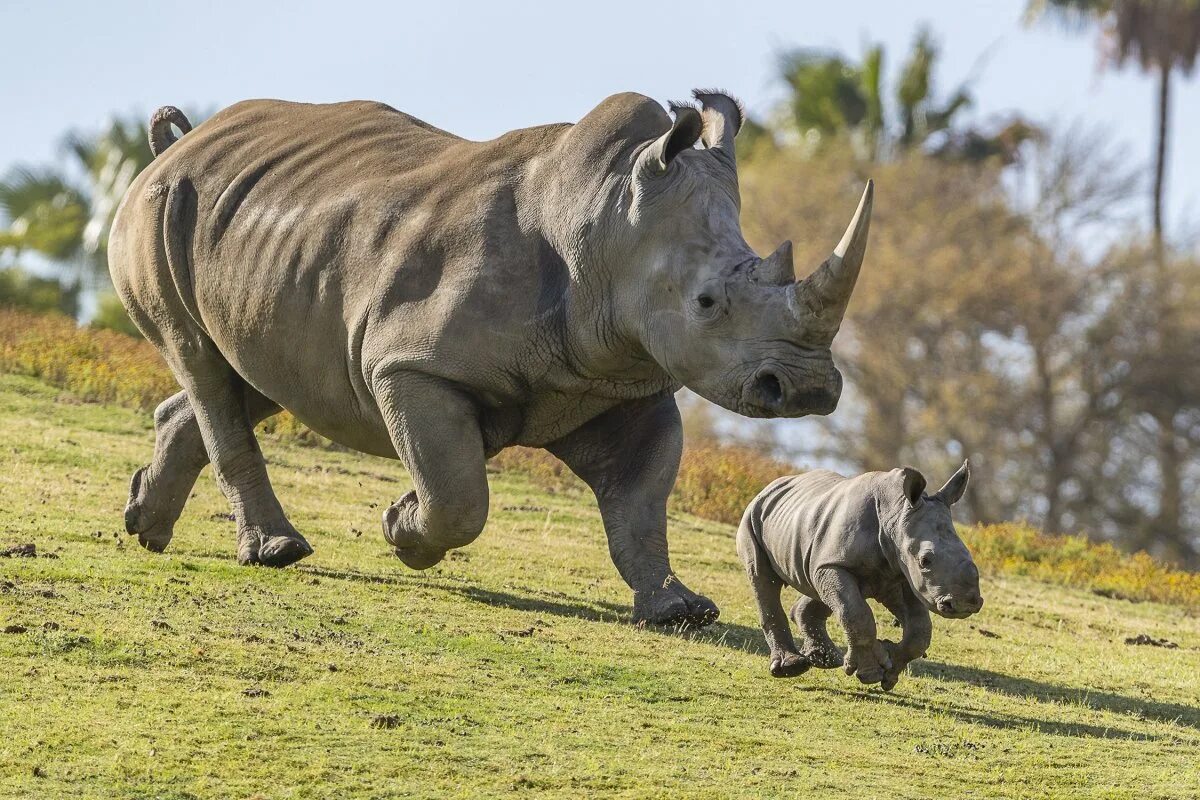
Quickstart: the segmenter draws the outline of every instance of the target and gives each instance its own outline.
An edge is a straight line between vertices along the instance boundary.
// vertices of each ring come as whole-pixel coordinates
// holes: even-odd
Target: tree
[[[65,162],[51,167],[16,167],[0,184],[0,207],[5,225],[0,230],[0,258],[6,257],[12,267],[23,256],[34,254],[58,268],[61,280],[72,287],[64,295],[77,299],[81,285],[95,292],[108,285],[107,254],[108,235],[120,201],[138,173],[154,159],[148,145],[145,123],[117,118],[100,135],[69,134],[64,143]],[[110,302],[104,306],[107,325],[134,331],[132,325],[119,319],[118,308]]]
[[[1186,432],[1180,428],[1198,403],[1196,395],[1183,395],[1171,389],[1176,385],[1171,370],[1187,355],[1177,349],[1189,340],[1189,331],[1179,318],[1181,312],[1172,298],[1178,297],[1177,276],[1172,276],[1165,240],[1165,184],[1170,115],[1170,87],[1173,72],[1192,73],[1200,48],[1200,0],[1034,0],[1028,7],[1029,17],[1048,16],[1077,29],[1088,24],[1099,28],[1101,49],[1107,63],[1118,68],[1132,60],[1157,79],[1156,138],[1151,222],[1155,275],[1150,278],[1154,289],[1151,299],[1156,305],[1145,358],[1136,365],[1142,376],[1134,381],[1143,391],[1138,401],[1142,411],[1152,419],[1157,430],[1159,478],[1157,536],[1175,542],[1184,541],[1183,508]]]
[[[920,29],[894,88],[894,104],[889,106],[883,80],[885,53],[882,45],[869,46],[861,62],[856,64],[837,54],[802,47],[783,54],[779,62],[780,76],[791,90],[781,115],[805,140],[829,140],[844,137],[853,141],[860,155],[869,160],[884,160],[897,154],[920,148],[947,160],[981,161],[994,156],[1011,162],[1023,141],[1037,134],[1034,127],[1015,117],[993,131],[956,124],[962,112],[971,107],[971,96],[965,84],[959,85],[946,100],[938,100],[933,77],[939,55],[936,42],[928,29]]]

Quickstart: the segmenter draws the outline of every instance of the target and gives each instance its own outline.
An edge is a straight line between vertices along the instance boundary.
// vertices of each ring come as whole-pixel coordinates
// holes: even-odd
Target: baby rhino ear
[[[922,500],[927,483],[925,477],[917,470],[908,466],[900,468],[902,493],[909,506],[916,507]]]
[[[965,461],[959,469],[935,495],[948,505],[952,505],[960,500],[964,493],[970,477],[969,461]]]

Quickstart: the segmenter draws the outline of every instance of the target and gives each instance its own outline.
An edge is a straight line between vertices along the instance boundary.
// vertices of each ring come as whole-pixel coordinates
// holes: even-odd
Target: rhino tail
[[[154,157],[158,156],[178,140],[171,129],[172,125],[179,129],[183,136],[192,130],[191,123],[179,108],[167,105],[158,109],[151,118],[149,129],[149,144]]]

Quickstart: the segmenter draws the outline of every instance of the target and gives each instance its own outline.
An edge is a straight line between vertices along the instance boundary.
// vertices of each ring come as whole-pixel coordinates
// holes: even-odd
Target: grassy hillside
[[[1200,795],[1200,622],[1185,607],[1123,601],[1016,577],[985,576],[983,614],[964,622],[937,621],[931,654],[890,694],[863,689],[839,672],[813,672],[793,681],[771,680],[729,526],[678,516],[671,521],[674,561],[683,578],[722,605],[722,623],[698,633],[635,628],[627,624],[629,595],[608,560],[598,515],[589,497],[569,487],[550,493],[516,472],[493,474],[492,521],[479,541],[430,572],[412,573],[390,557],[378,529],[381,506],[408,489],[408,478],[394,463],[263,437],[274,482],[294,521],[317,548],[315,556],[284,572],[235,566],[233,524],[209,474],[204,474],[167,555],[149,555],[123,534],[120,519],[129,473],[151,453],[152,433],[145,413],[72,401],[32,379],[0,375],[0,546],[33,542],[38,558],[0,558],[0,631],[0,685],[0,796],[17,798],[494,796],[514,791],[531,796],[611,796],[1100,797],[1179,798]],[[1171,640],[1178,648],[1125,645],[1137,634]]]

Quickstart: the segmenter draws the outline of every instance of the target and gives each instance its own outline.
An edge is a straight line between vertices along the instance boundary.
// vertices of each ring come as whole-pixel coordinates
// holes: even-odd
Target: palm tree
[[[1119,67],[1134,59],[1143,70],[1154,74],[1158,81],[1157,104],[1157,128],[1152,220],[1155,248],[1161,263],[1164,233],[1164,194],[1170,113],[1170,87],[1172,73],[1177,69],[1186,75],[1192,73],[1200,48],[1200,0],[1031,0],[1027,12],[1030,17],[1048,16],[1073,29],[1092,24],[1099,27],[1101,51],[1107,63]]]
[[[108,233],[119,202],[135,177],[153,158],[147,143],[147,131],[144,122],[116,119],[98,136],[69,135],[63,148],[70,161],[53,167],[16,167],[0,184],[0,208],[6,224],[0,230],[0,253],[7,253],[14,259],[25,253],[34,253],[75,273],[76,279],[102,282],[107,274],[106,250]]]
[[[895,110],[889,117],[883,84],[884,50],[879,44],[868,49],[861,62],[856,64],[837,54],[802,47],[782,55],[778,71],[790,90],[785,111],[790,123],[803,135],[822,137],[849,136],[869,160],[885,159],[891,152],[923,149],[933,155],[954,160],[979,161],[996,155],[1011,163],[1021,143],[1037,132],[1020,119],[994,133],[956,125],[958,116],[971,106],[971,96],[965,85],[960,85],[943,103],[936,100],[933,76],[939,53],[930,30],[920,29],[895,87]]]

